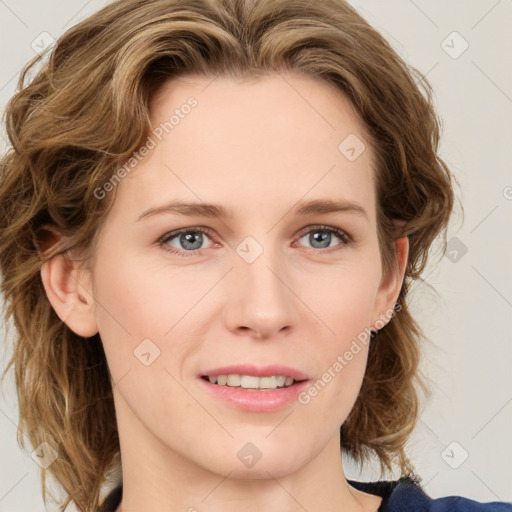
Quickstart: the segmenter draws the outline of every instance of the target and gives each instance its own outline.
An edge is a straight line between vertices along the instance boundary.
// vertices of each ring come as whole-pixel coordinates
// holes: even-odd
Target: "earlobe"
[[[407,237],[403,237],[396,240],[395,244],[396,252],[396,257],[397,263],[390,275],[383,277],[378,293],[373,317],[372,326],[377,330],[381,329],[394,315],[394,307],[397,301],[402,287],[409,254],[409,242]]]
[[[48,299],[59,318],[75,333],[83,337],[91,337],[97,333],[98,329],[94,314],[94,300],[84,281],[83,271],[78,268],[77,264],[70,259],[67,253],[57,255],[43,263],[40,270],[42,282]]]

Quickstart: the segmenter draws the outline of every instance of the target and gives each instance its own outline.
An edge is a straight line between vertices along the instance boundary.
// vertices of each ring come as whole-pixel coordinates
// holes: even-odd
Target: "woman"
[[[426,80],[422,80],[424,96],[415,84],[414,73],[349,5],[339,0],[323,0],[313,4],[299,0],[126,0],[114,2],[66,32],[32,81],[25,84],[26,73],[39,59],[29,64],[7,109],[7,129],[13,149],[2,159],[0,260],[8,319],[12,316],[19,334],[13,357],[20,408],[20,424],[43,461],[43,497],[46,471],[55,477],[79,511],[262,510],[356,511],[511,510],[505,503],[482,504],[463,498],[430,499],[423,490],[403,447],[418,417],[419,391],[427,389],[418,373],[419,347],[424,335],[407,308],[407,292],[424,268],[432,240],[445,231],[454,203],[449,169],[437,155],[439,127]],[[353,482],[345,478],[340,448],[362,464],[375,454],[383,471],[398,469],[402,478],[374,483]],[[115,469],[122,469],[122,480],[105,500],[102,491]]]

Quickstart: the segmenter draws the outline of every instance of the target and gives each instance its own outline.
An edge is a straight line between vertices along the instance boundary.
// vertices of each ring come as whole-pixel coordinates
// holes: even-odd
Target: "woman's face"
[[[95,302],[92,315],[103,342],[112,378],[121,442],[128,441],[151,453],[174,454],[209,471],[237,478],[263,478],[269,472],[276,477],[295,471],[321,453],[338,432],[358,396],[367,360],[369,327],[381,326],[397,298],[402,276],[383,280],[377,237],[373,158],[362,127],[346,99],[322,82],[291,73],[270,75],[255,81],[193,76],[166,83],[150,107],[155,129],[137,161],[117,186],[116,199],[101,232],[90,285]],[[269,365],[287,366],[310,380],[293,389],[272,391],[237,390],[207,383],[203,376],[229,365],[253,365],[240,373],[250,374]],[[287,376],[292,370],[273,369],[270,374]],[[345,208],[321,207],[323,203],[345,204]],[[262,386],[267,383],[244,379],[245,384]],[[171,210],[170,203],[183,205]]]

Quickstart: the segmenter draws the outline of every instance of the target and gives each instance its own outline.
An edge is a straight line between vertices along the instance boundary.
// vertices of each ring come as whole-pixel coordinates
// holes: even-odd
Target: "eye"
[[[349,245],[352,241],[350,237],[343,231],[337,228],[326,226],[314,226],[313,228],[309,228],[299,240],[299,242],[304,239],[312,245],[309,246],[313,249],[323,252],[332,252],[330,251],[322,251],[322,249]],[[337,239],[341,242],[332,244]]]
[[[206,239],[212,239],[207,228],[197,227],[185,228],[175,231],[166,234],[158,240],[158,243],[165,251],[183,256],[191,256],[200,254],[201,250],[207,248],[203,246]],[[311,249],[321,252],[331,252],[322,249],[341,248],[348,245],[353,241],[343,230],[336,228],[322,225],[310,227],[300,235],[298,242],[304,239],[311,244]],[[336,239],[339,241],[337,244]]]
[[[199,227],[192,228],[186,228],[168,233],[159,239],[158,243],[168,252],[184,255],[187,253],[197,254],[202,249],[204,249],[203,244],[205,240],[210,238],[207,233],[209,232],[207,229]]]

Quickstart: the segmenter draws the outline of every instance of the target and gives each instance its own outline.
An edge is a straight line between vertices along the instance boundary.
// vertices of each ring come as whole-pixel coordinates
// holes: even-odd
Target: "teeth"
[[[270,378],[261,378],[253,376],[245,376],[234,375],[236,376],[228,376],[228,385],[240,386],[245,389],[253,389],[260,388],[277,387],[267,385]],[[232,384],[233,380],[231,382],[229,381],[234,377],[235,383]]]
[[[241,387],[245,389],[275,389],[283,387],[288,387],[294,383],[294,378],[283,376],[259,377],[246,375],[230,374],[231,375],[220,375],[216,377],[209,376],[208,379],[210,383],[221,385],[226,385],[232,387]]]
[[[227,378],[227,385],[231,387],[237,387],[241,385],[241,377],[238,375],[228,375]]]
[[[279,377],[275,377],[276,382],[276,386],[281,387],[285,386],[286,381],[286,377],[284,376],[277,376]],[[290,380],[293,382],[293,379]]]

